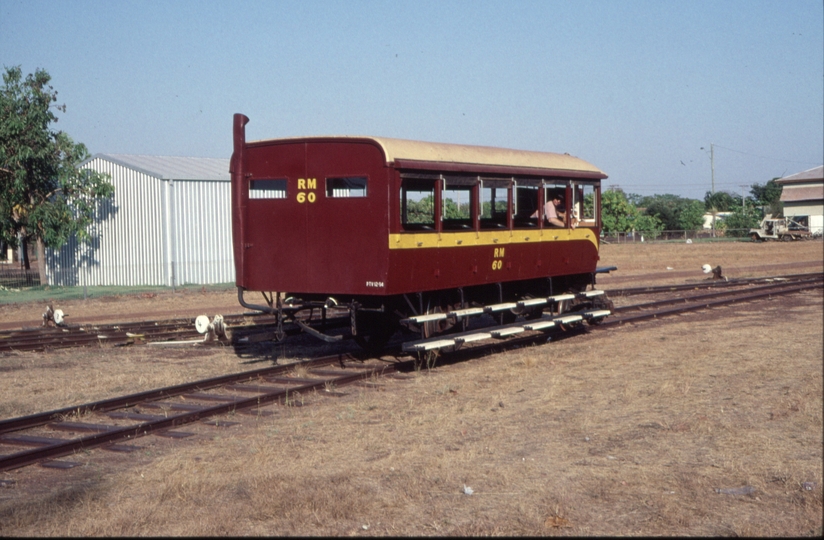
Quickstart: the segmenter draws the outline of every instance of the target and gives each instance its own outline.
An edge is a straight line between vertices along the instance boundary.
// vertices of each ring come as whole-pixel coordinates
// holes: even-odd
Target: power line
[[[726,150],[758,158],[771,160],[790,163],[795,163],[809,165],[815,165],[819,163],[815,162],[811,162],[790,160],[763,156],[751,153],[733,149],[716,144],[714,144],[715,147],[722,148]]]
[[[706,186],[706,182],[699,182],[691,183],[679,182],[676,184],[669,184],[669,186],[676,187],[704,186]],[[621,182],[621,186],[634,187],[648,187],[655,184],[629,184]],[[716,185],[721,186],[739,186],[738,182],[734,181],[728,182],[716,182]],[[753,182],[754,185],[759,182]],[[610,182],[604,182],[608,184]]]

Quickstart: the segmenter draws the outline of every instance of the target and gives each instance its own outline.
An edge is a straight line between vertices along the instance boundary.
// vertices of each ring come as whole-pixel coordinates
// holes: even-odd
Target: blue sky
[[[0,65],[21,66],[25,74],[44,67],[67,110],[56,125],[92,152],[215,157],[230,157],[232,114],[240,111],[251,118],[246,135],[251,139],[326,134],[371,135],[568,153],[594,163],[610,176],[605,182],[636,194],[668,193],[701,199],[711,187],[710,144],[715,144],[715,189],[739,194],[751,185],[814,167],[824,163],[824,4],[819,0],[524,1],[197,1],[56,1],[0,0]]]

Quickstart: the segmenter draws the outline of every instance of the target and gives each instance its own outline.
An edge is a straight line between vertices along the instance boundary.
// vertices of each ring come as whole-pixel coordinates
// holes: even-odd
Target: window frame
[[[369,197],[369,190],[368,186],[369,182],[369,176],[365,174],[359,174],[357,175],[344,175],[326,176],[324,183],[324,190],[325,198],[330,199],[361,199]],[[339,180],[345,181],[350,180],[363,180],[363,194],[352,195],[351,191],[357,188],[345,187],[338,187],[330,186],[330,181],[336,181]],[[348,189],[351,193],[348,195],[336,195],[334,194],[336,190],[343,190]]]
[[[284,200],[288,199],[289,187],[289,180],[285,177],[277,178],[250,178],[247,187],[247,191],[249,200]],[[255,184],[263,185],[265,183],[273,183],[279,186],[282,185],[283,189],[277,189],[255,188]],[[282,193],[282,196],[267,196],[267,193]],[[256,191],[259,195],[255,196]]]

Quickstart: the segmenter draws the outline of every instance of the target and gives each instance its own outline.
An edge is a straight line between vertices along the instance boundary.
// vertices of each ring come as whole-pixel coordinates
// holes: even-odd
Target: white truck
[[[755,241],[778,240],[787,241],[805,239],[811,238],[811,234],[808,228],[796,222],[790,217],[779,218],[767,217],[760,222],[760,228],[754,228],[749,230],[749,236]]]

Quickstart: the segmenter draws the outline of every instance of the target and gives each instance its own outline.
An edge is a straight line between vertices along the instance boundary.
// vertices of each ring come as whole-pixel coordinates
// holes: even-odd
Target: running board
[[[545,316],[540,319],[514,324],[466,332],[458,334],[452,334],[447,337],[441,336],[403,343],[403,352],[413,352],[426,351],[460,346],[464,343],[489,339],[501,339],[527,331],[546,331],[556,327],[573,326],[588,321],[605,317],[611,314],[610,310],[593,310],[584,312],[551,317]]]
[[[401,324],[414,324],[418,325],[429,322],[451,319],[459,321],[466,317],[485,314],[490,314],[502,311],[511,310],[521,311],[527,308],[533,308],[539,306],[545,306],[579,298],[586,299],[604,295],[606,291],[600,290],[592,290],[574,294],[564,294],[530,299],[514,302],[510,302],[456,310],[443,313],[436,313],[420,315],[407,318],[400,321]]]

